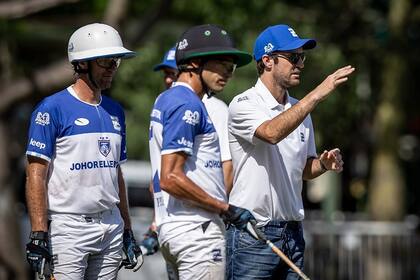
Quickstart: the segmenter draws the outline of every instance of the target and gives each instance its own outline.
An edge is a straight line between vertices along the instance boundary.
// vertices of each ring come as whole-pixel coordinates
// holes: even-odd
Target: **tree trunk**
[[[376,149],[373,159],[372,172],[370,184],[369,203],[369,210],[372,218],[378,220],[398,220],[402,218],[405,212],[404,198],[405,194],[405,184],[400,167],[397,153],[400,130],[403,123],[400,100],[404,91],[400,89],[404,82],[404,78],[407,67],[403,48],[399,48],[400,51],[390,49],[383,57],[383,68],[381,96],[376,113],[374,124],[376,144]],[[405,25],[410,9],[410,0],[392,0],[390,3],[389,15],[390,39],[389,46],[399,45],[400,46],[404,44]]]
[[[26,266],[25,259],[23,255],[21,242],[20,238],[19,229],[20,216],[17,212],[16,201],[14,190],[11,186],[9,174],[10,174],[7,148],[3,149],[0,155],[0,279],[13,279],[22,280],[26,279]],[[7,126],[4,121],[0,121],[0,147],[7,147],[10,142],[10,139],[8,139]]]
[[[368,206],[371,217],[376,220],[394,221],[402,219],[405,213],[405,194],[406,188],[397,153],[401,127],[403,123],[401,100],[401,96],[404,92],[403,88],[405,75],[404,74],[407,70],[407,66],[403,51],[406,20],[410,11],[410,0],[390,0],[388,23],[390,35],[389,48],[382,58],[383,62],[382,85],[380,99],[374,120],[375,138],[375,151],[372,164],[372,173],[370,182]],[[392,269],[392,260],[374,252],[369,255],[369,265],[366,279],[379,280],[399,278]],[[392,46],[399,46],[398,51]],[[391,248],[391,243],[385,246]]]

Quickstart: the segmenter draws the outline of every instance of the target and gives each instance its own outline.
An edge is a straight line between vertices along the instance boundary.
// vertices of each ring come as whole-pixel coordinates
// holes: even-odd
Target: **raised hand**
[[[333,73],[328,76],[321,84],[317,86],[313,92],[317,95],[320,100],[322,100],[326,98],[330,93],[340,85],[347,81],[348,80],[348,76],[354,72],[355,68],[350,65],[348,65],[337,70]]]

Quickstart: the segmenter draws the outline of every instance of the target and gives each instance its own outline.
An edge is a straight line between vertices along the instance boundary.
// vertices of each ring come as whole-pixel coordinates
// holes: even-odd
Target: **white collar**
[[[285,110],[291,107],[292,105],[290,102],[288,91],[286,91],[286,97],[285,95],[286,100],[285,105],[281,104],[276,100],[260,78],[259,78],[254,86],[257,92],[263,100],[269,107],[269,108],[273,109],[279,106],[280,108],[284,108]]]
[[[195,93],[195,92],[191,86],[187,83],[183,82],[173,82],[171,86],[172,87],[179,86],[183,86],[188,88]]]
[[[75,98],[81,102],[86,104],[88,105],[95,106],[95,107],[100,105],[102,101],[102,97],[100,94],[100,100],[98,104],[94,104],[81,100],[75,91],[72,85],[68,87],[67,86],[67,91]]]

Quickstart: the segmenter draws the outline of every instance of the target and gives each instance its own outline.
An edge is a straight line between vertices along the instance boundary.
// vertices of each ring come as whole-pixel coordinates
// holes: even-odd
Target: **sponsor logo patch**
[[[238,98],[237,102],[246,101],[244,100],[249,100],[248,96],[243,96],[239,98]]]
[[[109,154],[111,149],[110,140],[106,138],[100,138],[98,141],[99,150],[101,154],[105,157]]]
[[[184,49],[188,46],[188,42],[187,39],[183,39],[183,40],[179,42],[178,47],[179,50],[183,50]]]
[[[35,140],[32,138],[31,138],[29,143],[30,145],[38,148],[42,150],[45,149],[46,145],[46,144]]]
[[[199,117],[200,119],[200,115],[198,111],[195,111],[193,112],[189,110],[186,110],[182,119],[183,120],[187,123],[195,126],[197,124],[200,122]]]
[[[221,249],[214,249],[210,252],[212,253],[212,257],[213,261],[217,262],[221,262],[223,261],[222,252],[221,254]]]
[[[112,160],[108,161],[104,160],[99,160],[101,161],[94,161],[80,162],[72,163],[70,169],[72,171],[77,170],[75,171],[82,170],[92,169],[105,168],[116,168],[119,166],[119,162]]]
[[[89,124],[89,120],[85,118],[77,118],[74,122],[76,125],[81,126],[85,126]]]
[[[206,168],[222,168],[222,164],[221,161],[215,160],[210,160],[206,161],[206,162],[204,166]]]
[[[293,37],[298,37],[297,33],[291,28],[288,28],[289,31]]]
[[[168,60],[175,60],[175,52],[176,54],[175,50],[171,50],[168,52],[167,59]]]
[[[154,117],[160,120],[161,118],[161,111],[156,109],[153,109],[151,115],[152,119]]]
[[[303,132],[300,132],[300,136],[301,142],[305,142],[305,137]]]
[[[186,140],[185,137],[181,137],[183,138],[177,140],[177,143],[181,145],[185,146],[189,148],[193,148],[193,142]]]
[[[273,44],[269,43],[265,46],[264,45],[264,49],[265,53],[268,53],[272,52],[272,51],[274,48]]]
[[[110,118],[111,118],[114,129],[118,131],[121,131],[121,128],[118,117],[116,116],[110,116]]]
[[[50,117],[49,113],[45,112],[46,113],[38,112],[36,117],[35,122],[36,124],[46,126],[44,125],[49,125],[50,121]]]

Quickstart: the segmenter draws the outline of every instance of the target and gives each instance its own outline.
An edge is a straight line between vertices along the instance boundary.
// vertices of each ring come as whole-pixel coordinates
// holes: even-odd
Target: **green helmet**
[[[246,52],[241,51],[235,48],[233,40],[225,30],[218,26],[210,24],[206,24],[204,25],[194,26],[185,31],[177,42],[176,49],[176,61],[177,65],[181,65],[193,58],[205,57],[217,55],[224,55],[233,57],[238,68],[252,62],[252,55]]]

